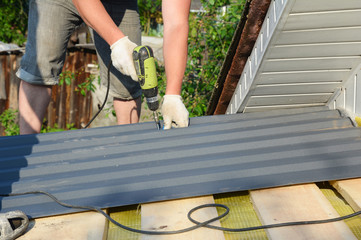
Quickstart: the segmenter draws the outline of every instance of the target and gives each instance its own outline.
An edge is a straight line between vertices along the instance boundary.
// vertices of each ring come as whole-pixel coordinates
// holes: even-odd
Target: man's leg
[[[64,63],[67,44],[70,36],[73,31],[82,21],[78,15],[76,9],[71,0],[59,0],[55,1],[39,0],[29,0],[28,36],[25,53],[21,60],[20,67],[15,75],[22,80],[19,91],[20,134],[40,133],[42,122],[48,105],[51,98],[51,86],[56,85]]]
[[[20,117],[19,121],[20,129],[20,134],[28,134],[39,133],[41,129],[42,123],[46,110],[51,98],[51,86],[43,86],[33,85],[28,83],[22,80],[20,84],[19,95],[19,109]]]
[[[113,102],[118,124],[125,124],[136,123],[139,121],[141,105],[141,96],[142,92],[139,83],[131,79],[131,77],[123,75],[113,67],[110,65],[110,96],[113,97]],[[141,42],[141,29],[139,19],[139,15],[137,11],[137,0],[132,1],[126,1],[126,3],[117,3],[114,1],[103,1],[103,5],[111,16],[113,20],[128,38],[139,46]],[[95,46],[97,50],[100,73],[101,83],[103,86],[107,86],[108,74],[108,68],[110,60],[110,47],[94,30],[93,35]]]
[[[114,109],[116,113],[117,119],[117,124],[125,124],[138,123],[139,121],[140,114],[141,110],[141,97],[136,98],[138,99],[130,100],[124,100],[116,98],[115,97],[113,102],[114,106]]]

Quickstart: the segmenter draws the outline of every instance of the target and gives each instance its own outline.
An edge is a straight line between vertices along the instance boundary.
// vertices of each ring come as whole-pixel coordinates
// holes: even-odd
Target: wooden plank
[[[16,76],[16,70],[19,65],[20,59],[20,57],[15,55],[10,55],[9,60],[10,58],[10,77],[9,96],[9,108],[14,109],[18,109],[18,95],[20,83],[20,79]]]
[[[313,220],[317,220],[333,218],[339,216],[335,209],[334,209],[326,198],[315,184],[299,185],[252,191],[250,193],[256,211],[263,224],[271,224],[295,221]],[[267,233],[270,239],[275,239],[280,240],[284,239],[288,240],[307,239],[311,239],[315,240],[320,239],[334,240],[347,239],[357,239],[344,222],[337,222],[313,225],[305,225],[268,229]]]
[[[46,240],[50,239],[54,240],[75,239],[100,240],[106,238],[106,235],[108,226],[108,222],[104,216],[98,213],[94,212],[86,212],[82,213],[78,213],[58,216],[42,218],[36,219],[31,221],[27,232],[22,236],[17,239],[20,240]]]
[[[331,183],[333,186],[343,197],[350,205],[354,210],[355,211],[360,211],[361,209],[361,178],[357,178],[359,179],[352,179],[337,181],[335,181]]]
[[[169,231],[182,229],[195,225],[189,221],[186,214],[194,207],[204,204],[214,203],[213,196],[206,196],[204,197],[199,197],[160,202],[156,203],[142,204],[141,209],[141,225],[143,230]],[[201,228],[192,231],[180,234],[163,236],[159,235],[142,235],[141,240],[160,240],[164,239],[171,240],[198,240],[202,239],[213,240],[221,240],[225,239],[222,231],[205,228]],[[202,222],[218,216],[216,208],[206,208],[196,212],[192,215],[195,219]],[[211,225],[220,226],[220,221],[212,223]]]
[[[0,56],[0,100],[5,100],[7,99],[6,88],[5,73],[6,69],[5,65],[6,67],[6,56]]]

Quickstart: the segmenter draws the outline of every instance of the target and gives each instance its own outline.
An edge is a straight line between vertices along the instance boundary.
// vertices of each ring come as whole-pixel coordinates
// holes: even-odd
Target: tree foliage
[[[0,41],[7,43],[14,43],[18,45],[23,45],[26,40],[27,22],[28,16],[28,0],[2,0],[0,7]]]
[[[0,125],[2,125],[3,126],[5,130],[4,131],[5,136],[12,136],[17,135],[19,134],[18,115],[18,111],[13,109],[6,109],[0,116]]]
[[[140,18],[140,22],[142,27],[142,31],[144,35],[161,35],[161,31],[157,33],[157,29],[158,25],[163,23],[162,15],[161,10],[161,6],[162,0],[138,0],[138,6]]]
[[[231,4],[230,0],[226,0],[210,1],[202,0],[204,11],[190,16],[189,53],[189,59],[186,71],[186,77],[182,94],[185,101],[189,103],[187,106],[191,116],[200,116],[205,115],[206,109],[212,93],[233,36],[235,30],[239,21],[244,6],[245,0],[240,0],[236,3]]]

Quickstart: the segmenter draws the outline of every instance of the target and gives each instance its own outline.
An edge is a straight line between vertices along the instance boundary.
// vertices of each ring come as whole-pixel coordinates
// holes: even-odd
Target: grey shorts
[[[19,78],[31,84],[44,85],[54,85],[58,84],[60,74],[63,68],[68,42],[73,31],[83,22],[79,14],[71,0],[30,0],[29,6],[28,39],[27,40],[25,53],[21,61],[20,67],[16,74]],[[137,5],[137,0],[130,0],[126,1],[103,1],[103,4],[114,21],[128,38],[139,46],[141,43],[141,30]],[[141,94],[141,89],[138,83],[134,81],[128,76],[123,75],[112,66],[110,77],[110,92],[112,96],[122,99],[127,100],[138,98]],[[103,84],[107,84],[108,65],[110,61],[110,47],[98,34],[94,32],[93,37],[95,46],[97,50],[98,60],[100,68],[100,76]]]

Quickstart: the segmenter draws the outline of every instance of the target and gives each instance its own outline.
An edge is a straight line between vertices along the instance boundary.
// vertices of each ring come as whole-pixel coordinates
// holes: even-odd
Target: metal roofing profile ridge
[[[344,106],[344,108],[354,113],[360,112],[355,107],[359,94],[352,94],[350,89],[358,89],[355,85],[356,79],[360,72],[361,62],[361,26],[361,1],[351,0],[344,4],[337,0],[273,0],[271,4],[256,43],[244,69],[226,112],[228,113],[262,111],[280,108],[289,108],[326,105],[332,107],[331,102],[336,98],[337,107],[344,105],[343,94],[348,87],[349,106]],[[340,93],[341,88],[341,96],[337,99],[336,95]]]
[[[349,119],[341,117],[338,111],[318,107],[312,108],[270,111],[266,113],[250,113],[201,117],[191,119],[191,124],[188,128],[163,131],[156,130],[153,123],[146,123],[44,134],[4,137],[0,137],[0,193],[14,193],[37,190],[48,191],[65,203],[77,205],[88,205],[104,208],[229,192],[309,182],[361,177],[361,129],[353,127]],[[27,195],[0,199],[0,208],[2,212],[18,209],[33,217],[47,216],[79,211],[81,210],[61,207],[45,196]]]

